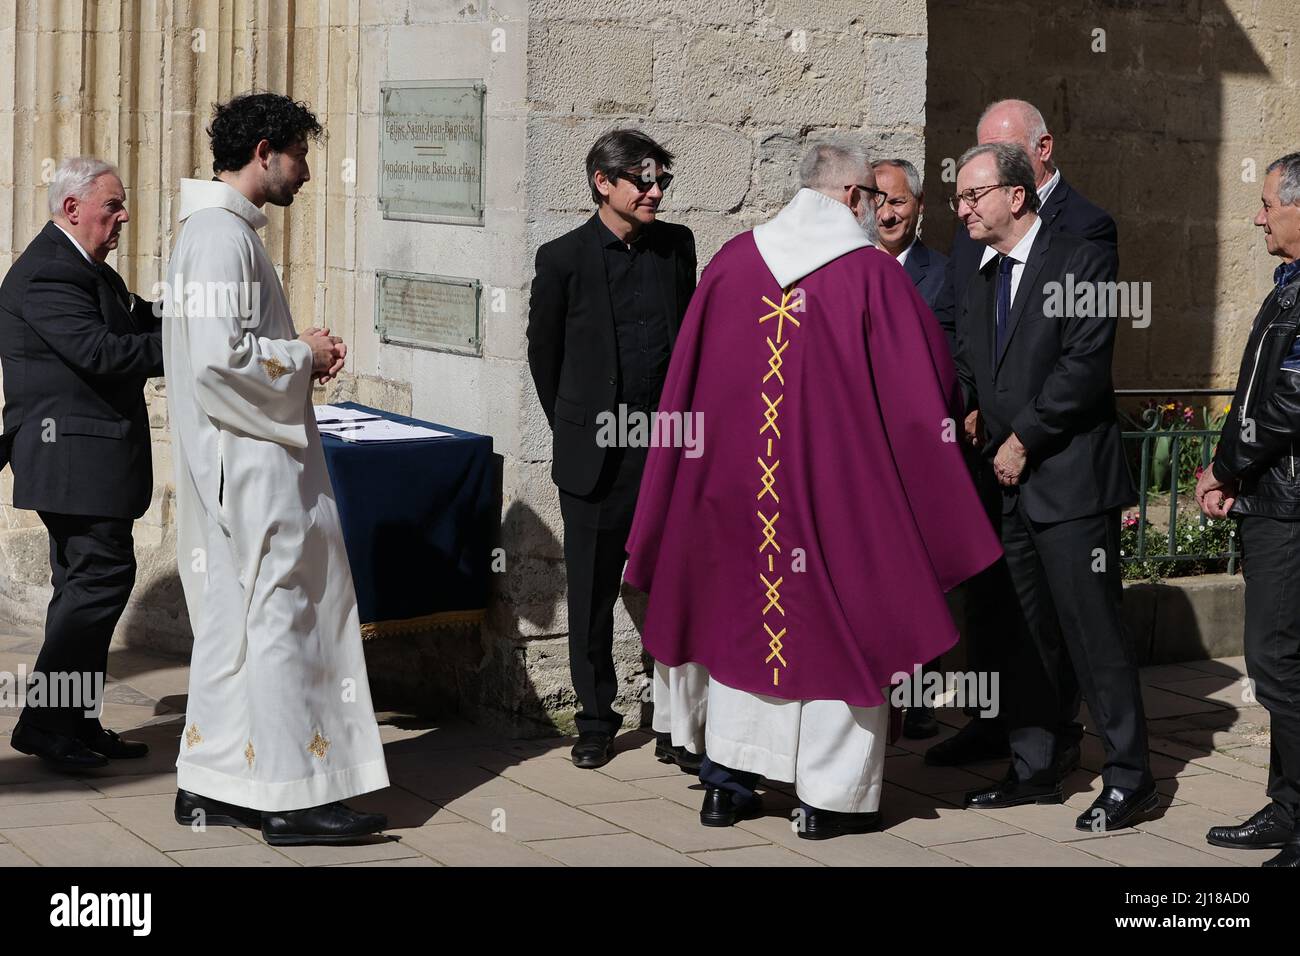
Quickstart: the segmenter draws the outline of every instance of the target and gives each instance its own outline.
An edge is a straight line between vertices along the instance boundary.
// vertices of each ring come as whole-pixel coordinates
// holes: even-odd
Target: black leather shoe
[[[700,821],[702,825],[710,827],[729,827],[741,820],[752,819],[762,815],[762,798],[756,794],[749,800],[738,803],[732,791],[710,786],[706,791],[700,812]]]
[[[692,753],[683,746],[673,746],[666,734],[656,740],[654,755],[659,762],[675,764],[685,772],[698,776],[703,756]]]
[[[1002,781],[990,787],[968,792],[965,797],[965,807],[972,809],[988,809],[1012,807],[1031,804],[1059,804],[1064,801],[1060,779],[1038,780],[1020,780],[1010,769]]]
[[[610,759],[609,749],[612,740],[611,735],[603,732],[589,732],[580,734],[579,739],[573,747],[571,753],[572,761],[578,768],[591,769],[598,768],[608,763]]]
[[[186,826],[230,826],[260,829],[262,825],[262,816],[260,812],[215,800],[178,788],[175,804],[174,816],[177,823]]]
[[[926,739],[936,736],[939,732],[939,724],[934,718],[932,712],[929,707],[909,707],[905,713],[902,730],[902,735],[907,738],[915,740]]]
[[[959,732],[952,737],[930,748],[925,755],[925,763],[932,766],[959,766],[971,763],[1009,757],[1010,750],[1006,735],[1000,724],[991,724],[983,718],[972,718]]]
[[[1293,868],[1300,867],[1300,835],[1296,835],[1287,843],[1279,854],[1261,864],[1264,867],[1276,867]]]
[[[881,824],[881,815],[877,812],[850,813],[810,808],[805,808],[801,827],[796,830],[798,838],[809,840],[826,840],[846,834],[873,832],[879,829]]]
[[[125,741],[116,732],[102,728],[89,739],[83,738],[82,743],[90,750],[104,757],[112,759],[137,759],[146,757],[149,751],[148,745],[142,742]]]
[[[1229,848],[1260,849],[1279,849],[1285,847],[1293,836],[1292,826],[1279,821],[1275,804],[1270,803],[1242,824],[1233,826],[1218,826],[1210,828],[1206,835],[1206,842],[1212,845]]]
[[[1075,827],[1079,831],[1109,832],[1131,826],[1158,806],[1159,798],[1154,781],[1134,789],[1115,787],[1105,787],[1088,809],[1077,817]]]
[[[37,756],[57,770],[64,771],[82,771],[106,766],[109,762],[105,757],[92,751],[74,737],[50,732],[28,724],[20,723],[14,729],[11,736],[11,746],[21,753]]]
[[[267,843],[274,846],[320,845],[346,843],[382,831],[387,825],[387,816],[379,813],[362,813],[353,810],[341,803],[337,802],[316,807],[290,811],[266,812],[261,814],[262,831]]]

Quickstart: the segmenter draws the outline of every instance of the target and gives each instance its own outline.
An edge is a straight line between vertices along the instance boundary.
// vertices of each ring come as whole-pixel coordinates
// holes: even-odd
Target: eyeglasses
[[[653,178],[648,176],[647,172],[640,170],[620,170],[608,175],[611,180],[624,179],[630,183],[641,193],[647,193],[657,184],[662,192],[666,192],[674,178],[673,174],[664,172]]]
[[[1011,188],[1009,184],[994,184],[968,189],[949,198],[948,204],[954,213],[958,213],[961,202],[964,201],[973,209],[983,195],[994,189],[1001,188]]]
[[[846,190],[856,188],[862,192],[870,201],[874,209],[880,209],[883,205],[887,197],[887,192],[868,186],[860,184],[851,184],[841,187]]]

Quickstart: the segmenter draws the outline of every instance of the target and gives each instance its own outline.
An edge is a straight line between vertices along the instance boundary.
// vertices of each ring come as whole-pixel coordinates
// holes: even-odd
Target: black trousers
[[[1003,668],[1003,649],[1010,639],[1022,641],[1027,634],[1005,559],[1000,557],[994,564],[974,576],[963,584],[965,617],[966,663],[968,671],[987,674],[1000,673]],[[966,462],[985,511],[994,529],[1000,528],[1004,497],[989,460],[967,449]],[[1001,711],[991,716],[982,713],[978,706],[968,705],[964,712],[984,733],[1006,740],[1007,730]]]
[[[112,635],[134,585],[136,571],[131,520],[38,512],[49,533],[53,594],[47,609],[43,644],[32,673],[43,675],[47,688],[67,684],[63,675],[91,675],[91,687],[102,687]],[[100,726],[98,716],[86,716],[87,701],[43,700],[38,706],[29,689],[28,699],[19,720],[48,731],[75,736],[91,734]]]
[[[564,532],[571,678],[579,704],[576,721],[578,733],[603,732],[616,735],[624,717],[612,708],[619,686],[613,658],[613,617],[627,556],[625,551],[646,456],[646,448],[613,448],[608,451],[602,473],[591,495],[577,496],[559,490]]]
[[[1146,723],[1137,668],[1124,632],[1121,614],[1122,589],[1118,511],[1060,522],[1040,523],[1027,518],[1017,497],[1014,509],[1002,515],[1001,534],[1007,570],[1014,585],[1028,638],[1012,638],[1004,648],[1001,696],[1017,776],[1024,779],[1051,772],[1057,752],[1077,737],[1073,728],[1081,690],[1106,753],[1102,784],[1133,789],[1150,781]]]
[[[1270,717],[1271,752],[1267,794],[1283,818],[1300,831],[1300,522],[1253,516],[1240,519],[1239,526],[1245,584],[1245,614],[1244,647],[1248,675],[1253,682],[1256,700],[1268,710]]]

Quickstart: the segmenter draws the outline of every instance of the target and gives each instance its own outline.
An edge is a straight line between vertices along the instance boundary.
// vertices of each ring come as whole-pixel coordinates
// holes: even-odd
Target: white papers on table
[[[380,416],[355,409],[327,404],[313,405],[317,425],[348,423],[363,421],[376,421],[381,420]]]
[[[421,440],[451,437],[451,433],[436,430],[420,426],[410,425],[385,419],[373,419],[334,423],[326,423],[319,426],[321,433],[330,435],[349,442],[375,442]]]

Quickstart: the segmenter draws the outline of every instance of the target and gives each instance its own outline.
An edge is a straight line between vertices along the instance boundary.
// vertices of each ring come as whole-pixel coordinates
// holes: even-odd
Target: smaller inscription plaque
[[[481,284],[479,280],[408,273],[378,271],[376,275],[376,329],[382,342],[474,355],[481,354],[479,315]]]

